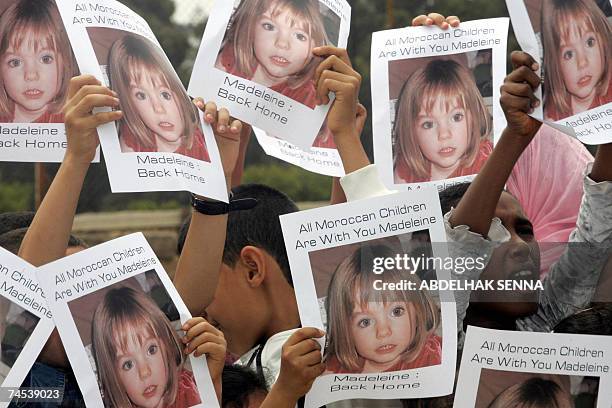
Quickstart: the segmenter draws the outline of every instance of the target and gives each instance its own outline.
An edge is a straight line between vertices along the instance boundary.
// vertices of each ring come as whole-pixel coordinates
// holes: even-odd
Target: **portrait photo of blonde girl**
[[[88,33],[101,66],[105,66],[110,88],[119,95],[120,108],[124,113],[123,118],[116,123],[122,153],[141,152],[158,152],[179,154],[210,163],[210,157],[204,138],[201,121],[196,106],[192,103],[181,82],[161,48],[143,36],[119,30],[104,28],[89,28]]]
[[[612,6],[609,0],[525,0],[525,4],[532,26],[541,46],[544,76],[544,115],[546,119],[557,121],[612,102],[612,17]]]
[[[373,273],[374,260],[378,258],[392,258],[399,254],[420,248],[423,241],[418,231],[404,237],[401,244],[396,238],[375,240],[312,252],[310,258],[323,320],[326,324],[327,342],[325,351],[326,373],[375,373],[401,371],[438,365],[442,362],[442,341],[440,307],[438,299],[427,290],[380,290],[379,285],[412,281],[418,289],[422,277],[428,276],[427,271],[423,270],[412,273],[405,270],[389,269],[380,274]]]
[[[312,54],[313,48],[328,45],[338,45],[340,18],[319,0],[242,0],[236,2],[236,7],[229,23],[215,64],[216,68],[233,75],[255,82],[292,99],[312,109],[318,104],[313,79],[315,69],[322,60]]]
[[[78,74],[77,65],[57,7],[53,0],[1,0],[0,8],[0,123],[64,123],[64,116],[61,110],[64,104],[70,78]]]
[[[109,286],[70,302],[69,307],[84,345],[88,349],[105,407],[161,407],[184,408],[198,405],[201,401],[192,371],[186,365],[187,359],[179,333],[180,325],[178,313],[171,298],[154,270]]]
[[[389,86],[392,117],[393,170],[395,184],[415,183],[442,180],[477,174],[492,151],[492,50],[481,50],[476,52],[394,61],[389,62]]]

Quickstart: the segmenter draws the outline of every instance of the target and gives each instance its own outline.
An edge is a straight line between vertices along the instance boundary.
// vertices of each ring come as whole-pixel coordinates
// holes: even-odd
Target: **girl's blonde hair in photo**
[[[359,372],[363,369],[364,359],[357,354],[356,346],[350,328],[354,309],[357,305],[363,310],[367,310],[369,303],[403,302],[414,307],[407,309],[407,313],[413,313],[414,331],[412,342],[402,354],[402,361],[410,362],[417,358],[428,338],[439,326],[439,309],[427,290],[407,290],[400,291],[374,290],[374,280],[380,280],[385,283],[396,283],[405,280],[414,281],[418,288],[420,280],[416,274],[395,269],[385,270],[381,275],[373,274],[374,258],[394,258],[398,252],[385,245],[362,244],[356,251],[341,262],[336,269],[329,285],[325,304],[328,324],[327,329],[329,343],[326,349],[326,359],[335,355],[342,367],[353,372]]]
[[[109,76],[111,88],[119,94],[121,99],[121,109],[125,114],[118,123],[118,127],[127,126],[135,137],[141,142],[145,149],[156,149],[155,135],[146,125],[136,109],[130,103],[130,84],[140,84],[145,76],[149,76],[154,85],[168,87],[172,92],[179,109],[184,126],[184,130],[181,139],[182,145],[187,149],[192,148],[196,128],[200,126],[200,121],[196,106],[191,101],[180,81],[162,51],[147,39],[135,34],[128,34],[114,42],[109,55]]]
[[[235,57],[236,69],[243,78],[250,78],[255,73],[258,63],[255,56],[254,47],[255,28],[262,15],[269,11],[272,17],[276,17],[287,9],[293,18],[292,24],[298,26],[309,34],[314,47],[328,45],[329,41],[320,12],[318,0],[243,0],[237,8],[232,19],[221,49],[232,46]],[[301,70],[290,77],[287,81],[289,88],[297,89],[312,78],[321,58],[312,56],[310,60]]]
[[[565,391],[554,381],[535,377],[521,383],[511,386],[498,395],[488,408],[574,408],[574,404],[571,395]]]
[[[131,339],[141,344],[147,337],[153,337],[159,340],[166,365],[168,382],[165,389],[164,400],[164,406],[173,402],[177,394],[179,377],[184,363],[184,356],[182,352],[182,343],[167,317],[153,301],[143,293],[129,287],[125,286],[111,289],[106,293],[102,301],[97,307],[93,317],[92,332],[92,351],[96,364],[98,377],[101,384],[105,407],[133,407],[132,403],[129,399],[127,392],[119,379],[117,372],[116,356],[127,348],[127,343]]]
[[[394,169],[401,160],[406,163],[408,170],[419,179],[428,179],[430,175],[430,163],[421,151],[416,136],[417,119],[421,110],[428,112],[432,111],[439,98],[444,98],[447,109],[450,110],[454,101],[466,111],[467,129],[469,138],[467,151],[462,158],[461,168],[472,165],[478,154],[479,146],[482,140],[489,137],[492,127],[492,120],[471,72],[461,64],[452,60],[437,59],[431,61],[424,67],[413,72],[403,85],[398,99],[393,130],[394,152]]]
[[[78,75],[77,65],[57,7],[52,0],[19,0],[14,2],[5,10],[0,18],[0,58],[4,55],[9,47],[17,50],[26,42],[31,42],[34,49],[37,50],[46,48],[52,50],[56,53],[56,61],[58,68],[58,93],[48,107],[49,113],[57,113],[61,110],[65,102],[69,82],[72,77]],[[14,103],[6,92],[4,80],[0,74],[0,112],[5,113],[14,112]]]
[[[567,92],[560,68],[560,62],[561,44],[564,38],[569,38],[571,30],[577,29],[581,35],[586,32],[593,31],[597,37],[597,41],[603,61],[603,74],[596,88],[597,95],[602,96],[606,95],[612,75],[610,66],[612,55],[612,29],[605,15],[593,0],[543,0],[541,19],[541,33],[544,52],[544,94],[545,106],[561,116],[552,119],[558,120],[574,114],[571,105],[571,95]]]

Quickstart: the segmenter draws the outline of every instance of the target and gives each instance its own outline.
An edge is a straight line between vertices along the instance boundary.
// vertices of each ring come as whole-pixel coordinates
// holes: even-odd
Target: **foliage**
[[[16,182],[10,182],[8,183],[4,182],[0,184],[0,213],[4,212],[19,211],[30,208],[33,194],[33,188],[32,183]]]
[[[243,183],[261,183],[275,188],[283,192],[295,201],[324,201],[329,200],[331,188],[331,178],[307,171],[295,166],[287,164],[262,163],[253,165],[246,168],[243,177]]]

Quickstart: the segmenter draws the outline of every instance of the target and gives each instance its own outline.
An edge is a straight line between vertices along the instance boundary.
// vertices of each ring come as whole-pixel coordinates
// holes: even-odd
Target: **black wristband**
[[[248,210],[254,208],[258,203],[257,199],[251,198],[233,199],[233,196],[230,192],[229,204],[219,201],[208,201],[200,199],[193,194],[191,196],[191,204],[194,209],[200,213],[207,215],[219,215],[226,214],[232,211]]]

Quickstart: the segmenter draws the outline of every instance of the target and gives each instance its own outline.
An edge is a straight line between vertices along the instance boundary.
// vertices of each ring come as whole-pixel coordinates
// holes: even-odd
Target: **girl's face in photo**
[[[23,39],[17,48],[14,47],[15,41],[10,41],[9,46],[1,58],[2,67],[1,72],[5,88],[8,95],[15,103],[15,119],[28,118],[33,121],[46,111],[48,104],[55,99],[59,90],[59,80],[58,57],[57,53],[45,43],[28,34]]]
[[[128,336],[125,350],[117,349],[116,371],[120,381],[124,387],[131,402],[138,407],[155,408],[163,406],[163,399],[168,381],[162,345],[158,339],[147,333],[140,339],[135,335]]]
[[[413,319],[414,309],[410,304],[403,302],[369,302],[367,308],[363,309],[358,304],[354,308],[350,323],[350,329],[357,352],[365,361],[363,372],[383,372],[399,362],[402,354],[410,344],[414,336],[415,326]]]
[[[431,111],[427,112],[422,108],[418,115],[415,130],[416,140],[424,156],[431,164],[431,170],[432,180],[447,178],[459,165],[468,147],[468,134],[466,112],[456,97],[451,101],[443,97],[439,97],[434,101]]]
[[[132,105],[138,113],[145,124],[158,138],[158,151],[164,151],[163,145],[174,146],[168,151],[174,151],[181,142],[181,137],[184,132],[184,125],[179,106],[176,100],[176,95],[165,83],[165,81],[160,81],[159,75],[154,76],[149,72],[144,71],[140,74],[138,84],[134,78],[130,83],[130,93],[129,97]]]
[[[575,24],[569,28],[569,35],[562,39],[560,46],[559,63],[562,77],[568,92],[575,98],[579,100],[591,99],[594,97],[598,83],[603,75],[604,68],[603,57],[601,51],[600,36],[583,26],[582,28]]]
[[[291,12],[286,8],[277,15],[273,15],[274,6],[260,17],[255,27],[254,40],[254,51],[258,64],[254,77],[259,82],[269,86],[282,82],[292,75],[300,71],[309,61],[311,57],[312,42],[309,32],[303,28],[307,24],[301,24]]]

